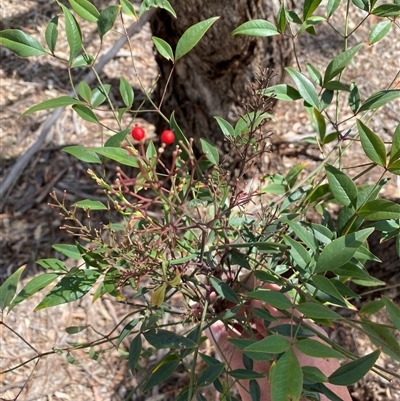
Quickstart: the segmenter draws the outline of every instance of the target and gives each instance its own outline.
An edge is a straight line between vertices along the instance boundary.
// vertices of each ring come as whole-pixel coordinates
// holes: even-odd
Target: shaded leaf
[[[219,163],[219,155],[217,147],[210,142],[203,138],[200,138],[200,142],[202,151],[205,155],[207,160],[208,160],[214,165],[218,165]]]
[[[214,277],[210,277],[210,282],[211,284],[219,295],[223,298],[228,300],[234,303],[235,304],[239,303],[239,300],[234,290],[226,283]]]
[[[380,107],[393,100],[400,97],[400,89],[394,89],[392,90],[386,90],[378,92],[372,95],[363,103],[358,112],[375,109]]]
[[[138,167],[138,161],[136,157],[128,152],[127,150],[116,147],[100,147],[96,148],[89,148],[88,150],[92,151],[96,153],[104,156],[112,160],[114,160],[124,165],[134,167]]]
[[[155,386],[168,379],[176,370],[180,362],[179,356],[175,355],[167,355],[152,369],[150,378],[144,386],[142,392],[144,393]]]
[[[100,274],[99,272],[92,270],[86,269],[84,270],[79,270],[76,274],[69,276],[64,276],[58,283],[45,297],[36,307],[35,311],[54,306],[75,301],[76,300],[81,298],[92,288]]]
[[[305,302],[297,305],[297,310],[299,311],[307,317],[313,319],[339,319],[343,318],[340,315],[321,304],[312,302]]]
[[[279,292],[271,290],[263,289],[257,289],[259,290],[252,291],[247,294],[247,298],[258,299],[278,309],[286,309],[291,308],[292,304],[290,300],[283,294]]]
[[[370,354],[348,363],[342,366],[329,376],[329,383],[337,385],[346,386],[353,384],[364,377],[368,371],[372,368],[379,357],[381,350],[376,350]]]
[[[270,354],[278,354],[286,351],[290,347],[291,343],[286,337],[279,335],[270,335],[244,348],[243,351],[245,354],[249,353],[253,359],[260,360],[254,357],[255,354],[260,354],[262,355],[267,353]]]
[[[169,348],[174,349],[189,348],[193,348],[198,347],[196,343],[188,338],[177,334],[173,332],[162,329],[153,329],[144,333],[146,340],[153,346],[158,349],[165,349]]]
[[[79,249],[76,245],[66,244],[55,244],[51,246],[55,249],[55,250],[64,255],[68,257],[76,260],[80,260],[81,258],[81,252],[80,254]]]
[[[133,329],[140,321],[140,319],[139,318],[135,318],[126,324],[120,334],[117,341],[117,347],[119,347],[119,346],[124,339],[130,334]]]
[[[354,114],[356,114],[360,106],[361,99],[359,91],[357,85],[353,82],[350,84],[349,103],[350,108]]]
[[[399,330],[400,330],[400,309],[396,304],[395,306],[394,302],[385,296],[382,296],[382,300],[384,304],[395,327]]]
[[[130,370],[133,376],[134,374],[135,376],[135,371],[137,364],[139,360],[142,349],[142,344],[141,335],[139,334],[135,336],[135,337],[131,342],[129,350],[129,354],[128,361]]]
[[[38,264],[44,268],[44,269],[48,269],[59,272],[68,272],[68,271],[63,262],[57,259],[53,258],[50,258],[46,259],[41,259],[35,262]]]
[[[75,206],[81,208],[93,210],[108,210],[107,206],[106,206],[100,201],[88,199],[86,199],[74,203],[73,206]]]
[[[302,97],[297,89],[296,89],[289,85],[283,84],[279,84],[277,85],[271,86],[265,89],[261,90],[261,94],[262,93],[266,96],[274,97],[275,98],[279,100],[287,101],[291,101],[301,99]]]
[[[130,86],[129,82],[123,77],[120,78],[119,89],[120,93],[125,106],[130,107],[132,106],[134,98],[134,92],[131,85]]]
[[[223,363],[217,363],[219,364],[214,364],[201,371],[198,378],[197,383],[198,387],[204,387],[209,385],[213,383],[223,372],[225,368],[225,364]]]
[[[119,12],[120,8],[119,6],[115,5],[110,5],[101,11],[97,21],[98,31],[99,35],[101,39],[102,40],[105,34],[113,28],[114,24]]]
[[[9,306],[13,299],[16,293],[17,287],[20,277],[26,266],[26,265],[19,267],[10,277],[8,277],[0,287],[0,310],[2,311]]]

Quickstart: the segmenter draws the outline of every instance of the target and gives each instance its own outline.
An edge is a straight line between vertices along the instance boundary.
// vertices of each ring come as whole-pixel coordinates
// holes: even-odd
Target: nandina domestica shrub
[[[99,147],[68,146],[62,150],[83,161],[104,166],[106,160],[113,160],[119,167],[113,181],[89,169],[88,173],[107,196],[107,202],[87,198],[70,205],[66,198],[53,193],[51,206],[66,218],[65,228],[74,236],[75,245],[57,244],[58,252],[79,262],[71,269],[60,259],[41,259],[37,263],[47,270],[17,292],[17,285],[23,268],[19,269],[0,286],[0,308],[11,312],[15,306],[54,283],[34,310],[39,310],[91,296],[94,301],[105,296],[118,302],[131,302],[135,312],[115,326],[116,340],[99,334],[99,340],[116,349],[128,337],[131,344],[125,355],[139,385],[132,391],[145,394],[179,370],[188,372],[188,384],[174,393],[175,400],[205,399],[205,388],[212,385],[221,399],[234,400],[230,385],[235,382],[243,400],[351,400],[346,387],[363,378],[371,370],[387,379],[400,376],[377,365],[381,352],[399,363],[400,351],[395,335],[399,328],[400,308],[385,295],[360,311],[355,306],[358,295],[349,287],[353,284],[368,287],[383,283],[369,275],[364,263],[375,258],[365,241],[375,231],[380,232],[383,241],[396,237],[397,251],[400,255],[400,205],[378,196],[387,181],[385,173],[400,175],[400,125],[391,133],[392,141],[386,144],[368,125],[376,112],[400,97],[395,76],[390,88],[379,88],[369,96],[358,89],[363,82],[347,82],[343,75],[346,69],[368,45],[375,46],[392,31],[398,32],[399,2],[377,5],[377,1],[335,1],[322,8],[319,1],[306,1],[301,11],[285,9],[284,1],[272,18],[247,21],[234,29],[231,35],[251,37],[289,36],[294,44],[301,35],[317,35],[316,29],[334,29],[342,35],[343,48],[322,71],[311,65],[285,68],[292,84],[271,85],[272,71],[264,70],[249,83],[249,100],[244,106],[247,112],[237,116],[215,116],[218,126],[242,160],[237,177],[230,176],[223,163],[224,156],[213,142],[202,137],[196,144],[180,127],[175,113],[163,115],[162,103],[154,104],[150,93],[143,91],[149,102],[170,127],[160,134],[161,145],[174,145],[167,161],[140,125],[131,125],[142,110],[133,108],[134,92],[126,78],[120,77],[118,90],[123,103],[113,103],[109,85],[99,79],[96,87],[71,79],[75,95],[47,100],[30,108],[22,115],[70,105],[82,119],[105,129],[98,107],[107,105],[120,127]],[[8,29],[0,32],[0,44],[22,57],[45,55],[62,59],[67,69],[84,68],[96,72],[97,55],[87,53],[79,24],[80,18],[96,24],[100,41],[113,28],[117,18],[140,18],[156,2],[143,1],[138,13],[128,0],[99,10],[89,1],[70,0],[70,8],[58,2],[70,51],[66,59],[57,55],[58,17],[51,20],[45,33],[47,48],[22,30]],[[249,164],[268,150],[265,143],[269,133],[264,124],[272,118],[272,107],[276,100],[302,101],[316,135],[309,139],[322,153],[318,167],[306,173],[305,164],[296,165],[284,174],[266,174],[257,182],[244,180]],[[196,23],[183,32],[174,49],[164,39],[152,37],[156,50],[175,67],[224,16],[216,16]],[[358,329],[370,337],[375,348],[369,354],[358,356],[329,338],[322,325]],[[349,44],[358,27],[349,29],[354,9],[379,20],[370,33],[367,43]],[[342,168],[342,156],[360,143],[367,159],[356,176]],[[89,221],[96,214],[113,217],[99,228],[83,224],[76,215],[77,208],[85,210]],[[373,168],[381,172],[379,181],[361,185],[358,180]],[[73,349],[96,347],[98,341],[82,345],[73,343],[68,349],[55,351],[71,359]],[[380,326],[371,315],[385,308],[391,323]],[[144,371],[143,360],[165,349],[153,367]],[[202,344],[208,336],[220,357],[203,352]],[[347,2],[346,18],[337,26],[332,17]],[[166,0],[156,4],[174,15],[174,10]],[[342,208],[336,220],[332,214],[332,203]],[[311,211],[318,215],[318,221],[307,221],[306,214]],[[171,304],[177,298],[181,300],[178,314]],[[165,322],[165,316],[174,314],[175,321]],[[129,287],[135,295],[126,295]]]

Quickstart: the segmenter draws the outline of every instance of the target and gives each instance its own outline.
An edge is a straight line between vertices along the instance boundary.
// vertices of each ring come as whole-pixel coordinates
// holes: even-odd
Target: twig
[[[64,110],[64,106],[54,110],[50,116],[40,128],[40,134],[36,141],[17,161],[11,168],[7,175],[0,185],[0,195],[4,204],[10,192],[18,180],[20,176],[34,155],[41,150],[42,146],[55,122],[59,119]],[[114,59],[118,52],[132,35],[138,33],[154,14],[157,9],[154,8],[143,14],[139,21],[133,23],[127,30],[127,36],[123,36],[109,49],[107,53],[100,57],[96,67],[97,72],[101,71],[110,60]],[[92,70],[82,79],[89,84],[95,81],[96,77]],[[75,92],[70,92],[68,96],[73,96]]]

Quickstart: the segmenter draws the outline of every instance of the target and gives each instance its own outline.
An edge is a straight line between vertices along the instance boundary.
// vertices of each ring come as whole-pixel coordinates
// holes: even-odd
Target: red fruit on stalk
[[[137,125],[135,125],[132,129],[131,134],[133,139],[137,141],[140,141],[144,139],[146,135],[145,130],[141,127]]]
[[[161,143],[168,145],[172,144],[175,140],[175,135],[173,131],[171,130],[167,130],[163,131],[160,137]]]

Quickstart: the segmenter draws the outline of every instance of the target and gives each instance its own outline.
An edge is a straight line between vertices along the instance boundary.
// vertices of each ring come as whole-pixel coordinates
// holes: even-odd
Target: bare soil
[[[66,190],[69,203],[88,197],[102,200],[102,194],[85,172],[89,166],[60,151],[63,146],[72,144],[91,145],[103,143],[110,133],[75,117],[71,110],[66,109],[54,126],[44,145],[30,160],[22,175],[16,178],[10,191],[1,195],[0,233],[1,253],[0,279],[4,279],[24,263],[30,276],[38,273],[37,259],[58,256],[50,246],[56,243],[71,242],[72,238],[58,228],[61,224],[61,217],[47,206],[49,193],[53,191],[60,195]],[[25,401],[64,400],[120,401],[126,398],[141,378],[131,376],[125,356],[130,344],[125,339],[119,351],[103,353],[97,362],[84,350],[71,351],[71,355],[80,365],[68,364],[65,353],[48,355],[0,376],[0,399]],[[43,294],[38,294],[30,301],[16,307],[15,311],[3,317],[0,339],[1,370],[14,366],[36,355],[35,349],[42,354],[54,348],[67,348],[67,341],[93,341],[97,337],[96,330],[108,334],[131,309],[126,305],[103,299],[92,304],[88,296],[71,305],[32,312]],[[40,112],[21,119],[19,115],[30,106],[47,99],[69,93],[70,87],[66,74],[60,72],[61,61],[36,57],[25,59],[18,58],[4,48],[0,48],[0,85],[1,135],[0,178],[5,179],[13,166],[37,140],[48,113]],[[279,102],[275,110],[276,121],[270,124],[275,133],[272,139],[272,152],[266,155],[265,164],[269,173],[286,171],[297,163],[306,161],[308,171],[312,170],[322,157],[318,149],[300,142],[301,138],[314,135],[308,118],[300,102],[290,103]],[[399,29],[395,30],[377,45],[363,49],[346,72],[345,79],[358,81],[364,99],[372,93],[389,87],[394,79],[399,80],[400,52]],[[120,50],[115,58],[108,63],[100,77],[117,88],[120,75],[126,77],[134,87],[136,103],[143,99],[142,87],[150,89],[157,79],[157,70],[149,27],[147,25],[131,39],[137,75],[129,62],[130,54],[127,46]],[[18,28],[42,40],[47,22],[58,12],[56,4],[47,0],[2,0],[0,29]],[[330,59],[341,50],[341,43],[333,31],[326,31],[316,38],[306,35],[301,39],[297,50],[300,61],[307,60],[323,70]],[[389,382],[374,374],[370,374],[351,389],[355,401],[400,401],[400,381]],[[394,101],[385,106],[379,113],[373,116],[369,125],[383,140],[390,141],[396,126],[400,121],[400,101]],[[172,399],[186,383],[188,377],[178,372],[162,388],[157,387],[144,396],[136,393],[127,399],[152,401]],[[361,333],[338,328],[331,336],[362,356],[372,349],[368,339]],[[391,180],[385,188],[383,195],[396,201],[400,199],[399,184],[394,176],[388,176]],[[344,158],[345,166],[356,172],[355,166],[365,162],[365,157],[361,149]],[[369,20],[351,39],[350,47],[364,40],[372,26],[377,21]],[[95,48],[95,26],[83,22],[84,41]],[[394,263],[386,273],[390,284],[398,285],[400,263]],[[75,335],[66,334],[65,327],[89,325],[87,330]],[[111,32],[103,45],[104,54],[120,36]],[[386,369],[400,372],[395,363],[387,357],[379,361]],[[376,168],[363,178],[364,182],[373,182],[383,173]],[[63,55],[67,50],[66,37],[60,33],[58,54]],[[397,286],[385,293],[392,299],[400,303],[400,293]],[[151,123],[151,114],[147,120],[137,119],[154,136],[154,129]],[[377,322],[386,323],[387,315],[376,314]],[[146,370],[156,362],[152,359],[142,366]],[[77,71],[74,77],[77,83],[83,72]],[[354,15],[354,24],[361,20],[362,15]],[[206,391],[206,398],[212,401],[213,395]],[[102,0],[96,0],[95,4],[102,8]],[[103,351],[105,346],[99,345],[95,351]],[[110,113],[104,109],[104,117]]]

